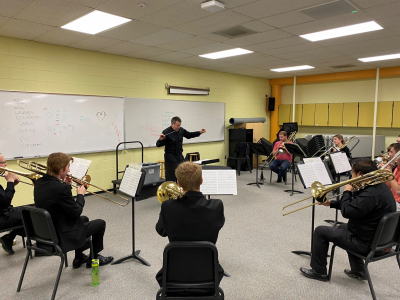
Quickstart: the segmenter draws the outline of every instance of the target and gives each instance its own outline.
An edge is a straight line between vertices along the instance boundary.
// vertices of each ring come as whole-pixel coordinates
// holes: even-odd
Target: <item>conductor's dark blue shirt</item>
[[[156,146],[159,147],[165,146],[165,153],[176,155],[182,155],[183,150],[182,145],[183,141],[183,137],[187,138],[188,139],[194,138],[200,136],[200,132],[198,131],[194,132],[190,132],[181,127],[178,131],[174,131],[174,130],[171,126],[167,128],[162,132],[165,136],[163,140],[157,140]]]

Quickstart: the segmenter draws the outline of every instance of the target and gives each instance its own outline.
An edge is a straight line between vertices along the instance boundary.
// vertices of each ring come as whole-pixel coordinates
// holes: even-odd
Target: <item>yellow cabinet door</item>
[[[393,106],[393,117],[392,128],[400,128],[400,101],[394,101]]]
[[[329,106],[329,111],[328,126],[343,126],[343,103],[330,103]]]
[[[297,122],[300,127],[302,124],[302,106],[304,105],[300,104],[296,104],[295,107],[295,118],[294,122]]]
[[[358,127],[373,127],[374,113],[374,107],[375,103],[371,102],[365,102],[363,103],[359,103],[358,125]]]
[[[290,119],[291,105],[286,104],[282,104],[280,105],[279,106],[279,120],[278,125],[283,125],[281,124],[286,123],[290,122]]]
[[[378,102],[377,113],[377,119],[376,126],[379,127],[383,127],[388,128],[392,127],[393,107],[393,102]]]
[[[328,124],[328,104],[326,103],[322,104],[315,104],[315,126],[327,126]]]
[[[302,123],[303,126],[314,126],[315,122],[315,104],[303,104],[303,108]]]
[[[358,103],[344,103],[343,106],[343,126],[352,127],[357,127],[358,115]]]

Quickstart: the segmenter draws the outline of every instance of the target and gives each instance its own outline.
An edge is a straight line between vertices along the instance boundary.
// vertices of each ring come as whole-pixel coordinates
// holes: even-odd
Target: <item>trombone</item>
[[[277,153],[274,156],[270,155],[265,162],[265,164],[269,164],[274,160],[276,159],[278,152],[279,154],[283,154],[288,150],[286,150],[283,145],[282,147],[279,147],[279,149]],[[297,133],[298,132],[294,131],[289,136],[287,140],[287,142],[294,142],[296,138],[295,137]],[[271,159],[268,159],[269,158]]]
[[[284,216],[317,204],[326,202],[329,200],[341,195],[341,194],[328,199],[326,196],[329,192],[333,191],[340,187],[345,185],[350,184],[357,190],[363,189],[367,186],[376,185],[384,182],[393,180],[394,176],[390,170],[384,169],[379,169],[352,179],[335,184],[329,185],[325,187],[323,184],[317,181],[313,182],[311,186],[311,192],[312,196],[306,198],[293,203],[283,207],[282,211],[282,215]],[[288,207],[309,199],[314,198],[317,202],[286,213],[283,211]]]
[[[32,182],[33,183],[22,181],[18,181],[21,183],[22,183],[33,186],[36,181],[37,180],[42,176],[36,173],[25,173],[17,171],[2,167],[0,167],[0,177],[5,177],[5,172],[8,172],[13,173],[19,176],[25,177],[31,180]]]
[[[87,192],[91,194],[99,197],[119,205],[121,206],[125,206],[129,203],[129,199],[127,199],[123,197],[116,194],[115,196],[116,196],[122,199],[128,203],[122,204],[113,200],[92,192],[87,189],[91,186],[100,190],[107,193],[114,195],[114,194],[91,183],[91,179],[90,175],[86,175],[81,179],[75,177],[71,175],[68,176],[72,179],[72,181],[77,184],[70,186],[77,187],[79,186],[77,185],[83,185],[86,189]],[[28,170],[32,171],[37,174],[43,175],[47,172],[47,167],[41,164],[39,164],[35,162],[27,162],[22,160],[18,160],[17,163],[20,167]]]

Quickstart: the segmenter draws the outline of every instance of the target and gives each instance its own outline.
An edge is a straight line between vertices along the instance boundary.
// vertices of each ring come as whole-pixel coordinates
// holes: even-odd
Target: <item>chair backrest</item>
[[[32,239],[46,244],[53,245],[58,245],[58,240],[52,220],[50,214],[44,209],[33,207],[27,207],[22,208],[22,219],[27,237],[28,240]]]
[[[219,283],[218,278],[218,270],[219,266],[218,261],[218,253],[214,244],[210,242],[173,242],[168,244],[164,249],[163,262],[163,288],[167,294],[170,287],[177,288],[184,288],[188,290],[192,288],[206,288],[211,289],[215,292],[218,291],[218,287]]]
[[[377,251],[392,247],[398,245],[400,242],[400,211],[389,213],[382,217],[378,225],[373,241],[371,245],[371,251]]]

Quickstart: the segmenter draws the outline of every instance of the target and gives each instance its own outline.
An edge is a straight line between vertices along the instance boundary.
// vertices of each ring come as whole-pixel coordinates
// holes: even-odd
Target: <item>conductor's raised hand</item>
[[[159,140],[163,140],[165,136],[164,134],[160,134],[159,139]]]
[[[206,129],[201,129],[200,132],[200,134],[206,133]]]
[[[77,187],[77,194],[84,195],[85,195],[86,191],[85,187],[83,186],[85,185],[81,185]]]

